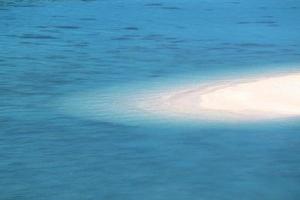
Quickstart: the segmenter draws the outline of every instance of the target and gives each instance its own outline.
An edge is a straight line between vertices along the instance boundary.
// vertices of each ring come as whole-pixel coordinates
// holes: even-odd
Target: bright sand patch
[[[237,119],[241,120],[258,119],[267,119],[300,116],[300,73],[294,73],[296,74],[291,74],[273,77],[269,77],[258,79],[238,81],[226,81],[222,83],[203,87],[187,87],[187,88],[170,91],[162,92],[152,97],[146,98],[145,102],[138,104],[140,108],[149,112],[171,116],[191,117],[195,117],[226,120],[227,119]]]

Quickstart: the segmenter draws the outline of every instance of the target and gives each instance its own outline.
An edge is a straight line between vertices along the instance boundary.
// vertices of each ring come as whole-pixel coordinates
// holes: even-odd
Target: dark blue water
[[[166,121],[154,124],[138,117],[130,124],[126,118],[135,118],[127,114],[102,113],[105,117],[95,118],[77,113],[87,105],[73,107],[75,115],[65,112],[60,100],[76,94],[82,94],[86,91],[114,91],[103,95],[110,99],[132,87],[164,84],[165,80],[180,80],[191,75],[207,80],[222,76],[236,76],[250,74],[299,71],[300,53],[300,2],[296,0],[251,0],[197,0],[181,1],[177,0],[139,1],[74,0],[48,1],[29,0],[19,1],[0,1],[0,200],[58,199],[63,200],[89,199],[122,200],[170,200],[232,200],[236,199],[251,200],[300,200],[300,124],[298,119],[278,121],[274,123],[242,124],[234,123],[229,125],[183,123],[179,125]]]

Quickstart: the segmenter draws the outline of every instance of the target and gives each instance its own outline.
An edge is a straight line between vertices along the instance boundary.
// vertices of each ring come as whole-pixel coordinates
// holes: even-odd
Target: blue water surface
[[[175,124],[169,121],[150,123],[145,119],[122,113],[109,114],[107,110],[100,110],[105,117],[97,119],[78,114],[77,110],[83,109],[78,105],[72,107],[76,115],[64,111],[61,100],[73,95],[95,90],[104,91],[114,88],[113,92],[103,94],[109,99],[131,88],[163,84],[165,80],[180,81],[192,75],[204,80],[213,80],[219,77],[289,72],[300,70],[300,0],[131,0],[127,1],[117,0],[0,0],[0,199],[7,200],[92,200],[97,199],[112,200],[300,200],[300,119],[280,120],[273,123],[241,124],[197,124],[187,123]],[[127,123],[126,118],[133,119],[134,123]]]

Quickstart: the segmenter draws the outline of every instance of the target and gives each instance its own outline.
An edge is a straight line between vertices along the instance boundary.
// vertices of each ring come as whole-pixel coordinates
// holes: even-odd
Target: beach
[[[258,78],[253,78],[237,80],[226,80],[219,83],[214,83],[204,86],[189,86],[185,88],[165,90],[154,97],[146,98],[146,103],[141,103],[141,107],[151,112],[158,113],[162,115],[201,118],[217,120],[256,120],[292,117],[300,115],[300,73],[289,74]]]

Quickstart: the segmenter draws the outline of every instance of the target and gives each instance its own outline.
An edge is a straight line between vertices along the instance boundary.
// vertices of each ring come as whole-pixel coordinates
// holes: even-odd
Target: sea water
[[[174,121],[170,119],[153,119],[122,105],[123,101],[130,101],[129,96],[183,83],[204,83],[232,78],[300,71],[300,2],[296,0],[180,0],[133,0],[127,1],[89,0],[57,1],[27,0],[19,1],[9,0],[0,2],[0,200],[42,199],[79,200],[85,199],[122,200],[263,200],[296,200],[300,198],[300,119],[286,119],[273,122],[223,124],[210,122]]]

